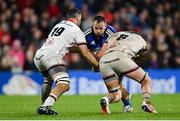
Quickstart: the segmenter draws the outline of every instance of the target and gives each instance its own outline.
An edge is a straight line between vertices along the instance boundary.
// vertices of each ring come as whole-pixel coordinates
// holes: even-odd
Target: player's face
[[[77,17],[77,25],[80,26],[82,17],[83,16],[79,15]]]
[[[103,22],[99,22],[95,21],[93,23],[93,30],[96,36],[102,36],[104,34],[106,27],[106,23],[102,21]]]

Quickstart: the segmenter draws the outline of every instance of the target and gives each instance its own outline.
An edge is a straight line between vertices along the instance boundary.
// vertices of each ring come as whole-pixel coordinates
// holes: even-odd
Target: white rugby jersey
[[[60,56],[64,56],[65,54],[69,52],[68,48],[73,46],[76,45],[82,44],[86,44],[85,36],[84,34],[77,25],[70,21],[66,20],[63,21],[55,25],[48,36],[47,40],[46,41],[41,48],[41,49],[46,50],[52,52],[56,52],[53,54],[56,54]]]
[[[138,34],[124,31],[120,32],[117,32],[111,35],[108,39],[108,48],[107,52],[114,50],[127,51],[130,55],[135,56],[135,54],[136,54],[141,50],[146,49],[147,47],[145,40],[139,35]]]

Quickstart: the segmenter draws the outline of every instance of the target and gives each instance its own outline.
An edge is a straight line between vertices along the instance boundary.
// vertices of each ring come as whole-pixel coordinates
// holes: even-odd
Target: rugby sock
[[[51,93],[45,101],[42,106],[51,106],[51,108],[57,99],[57,96]]]
[[[49,95],[51,90],[52,84],[50,83],[44,83],[42,86],[42,103],[44,103],[44,102]]]
[[[143,98],[145,102],[150,102],[151,96],[151,94],[147,92],[143,93]]]
[[[122,103],[123,101],[124,106],[126,106],[130,105],[131,107],[131,104],[129,98],[127,99],[122,99]]]
[[[108,103],[112,100],[107,96],[105,96],[101,99],[105,99],[108,105],[110,104]]]

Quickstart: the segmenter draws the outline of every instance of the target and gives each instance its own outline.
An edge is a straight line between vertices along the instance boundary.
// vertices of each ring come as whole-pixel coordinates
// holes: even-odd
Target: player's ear
[[[75,20],[78,21],[78,17],[75,17]]]
[[[105,21],[105,29],[107,27],[107,23]]]

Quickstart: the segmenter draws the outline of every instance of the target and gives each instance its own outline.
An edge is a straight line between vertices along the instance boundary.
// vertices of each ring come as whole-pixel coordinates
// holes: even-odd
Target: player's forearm
[[[93,55],[89,52],[87,52],[87,53],[83,55],[85,59],[86,58],[89,62],[90,63],[95,67],[97,68],[98,66],[98,62]]]
[[[95,56],[98,61],[99,61],[103,54],[103,51],[99,51]]]
[[[107,48],[108,44],[106,43],[104,43],[103,47],[96,53],[96,57],[99,61],[100,59],[104,53]]]

